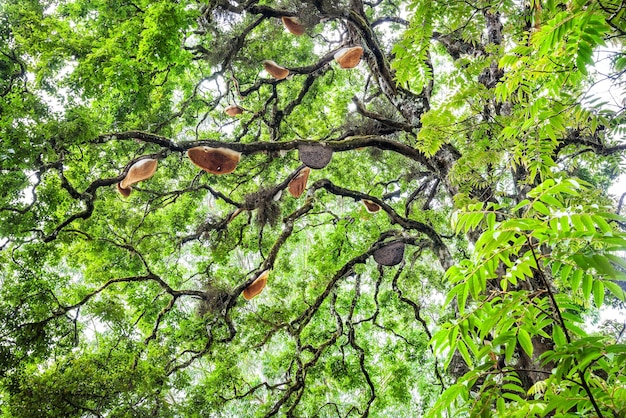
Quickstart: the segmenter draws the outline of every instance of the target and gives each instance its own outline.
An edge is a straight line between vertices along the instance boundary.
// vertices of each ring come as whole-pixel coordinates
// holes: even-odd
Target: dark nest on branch
[[[210,315],[219,315],[221,311],[225,308],[230,292],[224,287],[214,284],[212,279],[208,279],[203,288],[204,294],[197,307],[197,312],[198,316],[203,317]]]
[[[273,196],[274,196],[273,189],[269,188],[262,188],[255,192],[251,193],[245,196],[244,203],[245,208],[256,209],[256,222],[262,227],[269,223],[272,226],[276,226],[281,214],[279,205],[274,201]]]

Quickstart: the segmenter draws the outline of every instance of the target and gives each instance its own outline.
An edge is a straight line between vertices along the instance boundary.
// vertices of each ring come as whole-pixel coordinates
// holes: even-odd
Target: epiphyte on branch
[[[332,148],[319,144],[304,144],[298,146],[299,156],[301,162],[310,168],[317,169],[321,169],[328,165],[332,158],[333,152]]]
[[[244,288],[243,295],[244,299],[249,300],[256,296],[262,292],[267,283],[267,279],[269,275],[269,270],[264,270],[245,290]]]
[[[265,60],[262,62],[266,71],[273,77],[279,80],[286,78],[289,74],[289,70],[279,65],[275,62],[271,60]]]
[[[226,148],[214,148],[203,146],[190,148],[187,152],[188,157],[192,163],[204,170],[212,174],[225,174],[232,173],[235,169],[240,159],[240,153],[236,151]]]

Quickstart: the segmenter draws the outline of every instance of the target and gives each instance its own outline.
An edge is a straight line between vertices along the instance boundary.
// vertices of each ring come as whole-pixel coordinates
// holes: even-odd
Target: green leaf
[[[530,335],[529,334],[524,328],[520,328],[518,329],[517,338],[519,343],[522,348],[530,358],[532,358],[533,352],[533,346]]]

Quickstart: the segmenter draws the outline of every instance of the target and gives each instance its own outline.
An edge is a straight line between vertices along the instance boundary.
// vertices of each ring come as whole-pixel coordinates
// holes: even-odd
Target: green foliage
[[[0,415],[9,417],[296,416],[623,416],[626,412],[625,348],[622,322],[603,319],[606,311],[624,312],[626,272],[623,206],[606,192],[624,171],[624,5],[617,1],[471,2],[429,0],[383,1],[166,1],[6,0],[0,4]],[[240,153],[236,169],[231,174],[213,175],[191,163],[187,151],[194,147],[227,148]],[[289,185],[302,168],[300,150],[314,143],[334,151],[328,166],[311,170],[302,196],[291,196]],[[155,174],[121,191],[121,181],[148,158],[158,161]],[[365,50],[358,66],[344,70],[332,57],[341,48],[359,45]],[[390,241],[404,246],[400,264],[386,267],[375,262]],[[266,59],[288,68],[290,75],[278,81],[262,68]],[[264,291],[248,301],[248,286],[264,271],[268,272]],[[304,35],[290,34],[280,18],[292,15],[304,25]],[[609,83],[611,98],[596,96],[595,87]],[[228,105],[238,105],[241,115],[226,114]]]

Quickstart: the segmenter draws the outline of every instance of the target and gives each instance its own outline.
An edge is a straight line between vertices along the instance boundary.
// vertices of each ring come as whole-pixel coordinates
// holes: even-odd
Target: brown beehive
[[[158,163],[156,159],[142,159],[137,162],[131,166],[126,176],[120,183],[120,189],[129,189],[131,185],[136,183],[150,178],[155,173]]]
[[[295,17],[283,16],[281,19],[283,24],[288,31],[293,34],[299,36],[304,34],[305,30],[305,26],[301,24],[299,20]]]
[[[235,169],[240,159],[240,153],[236,151],[226,148],[214,148],[203,146],[190,148],[187,152],[188,157],[192,163],[204,170],[212,174],[225,174],[232,173]]]
[[[373,256],[374,259],[378,264],[386,266],[393,266],[398,264],[402,261],[404,254],[405,245],[403,242],[393,241],[374,251]]]
[[[354,47],[341,49],[335,53],[334,58],[337,62],[341,68],[346,69],[354,68],[358,65],[361,59],[363,52],[363,48],[359,46]]]
[[[289,74],[289,70],[279,65],[275,62],[271,60],[265,60],[262,62],[266,71],[273,77],[279,80],[286,78]]]
[[[299,156],[302,163],[311,168],[316,169],[320,169],[325,167],[331,161],[333,152],[332,148],[319,144],[305,144],[298,146]]]
[[[235,105],[228,105],[224,110],[225,113],[229,116],[233,117],[242,114],[245,110],[239,106]]]
[[[117,189],[120,194],[124,197],[129,197],[132,191],[132,188],[122,188],[120,183],[117,183]]]
[[[367,199],[363,199],[362,202],[366,209],[369,213],[374,213],[378,212],[381,208],[378,204],[372,201]]]
[[[249,300],[256,296],[262,292],[267,283],[267,279],[269,274],[269,270],[265,270],[243,291],[243,295],[244,299]]]
[[[310,172],[310,168],[305,166],[298,174],[298,175],[291,180],[288,185],[288,190],[291,195],[295,198],[299,198],[302,194],[306,188],[307,183]]]

